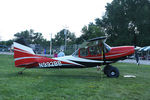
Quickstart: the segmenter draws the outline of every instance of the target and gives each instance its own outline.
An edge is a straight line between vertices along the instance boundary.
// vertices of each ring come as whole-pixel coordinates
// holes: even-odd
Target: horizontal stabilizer
[[[23,67],[30,68],[37,64],[37,62],[34,62],[30,63],[26,63],[16,66],[17,67]]]

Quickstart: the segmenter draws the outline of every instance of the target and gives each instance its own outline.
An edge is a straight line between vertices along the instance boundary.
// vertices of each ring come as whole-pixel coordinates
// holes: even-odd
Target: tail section
[[[35,55],[34,51],[30,47],[26,45],[25,41],[22,39],[20,39],[14,42],[14,54],[15,66],[18,67],[31,67],[35,64],[37,63],[36,58],[41,58],[39,56]]]

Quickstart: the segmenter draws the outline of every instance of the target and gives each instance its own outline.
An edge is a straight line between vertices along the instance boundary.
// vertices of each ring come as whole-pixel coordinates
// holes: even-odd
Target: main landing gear
[[[106,76],[111,78],[115,78],[119,77],[119,70],[117,68],[110,65],[106,65],[103,70],[104,72],[104,74],[108,75]]]

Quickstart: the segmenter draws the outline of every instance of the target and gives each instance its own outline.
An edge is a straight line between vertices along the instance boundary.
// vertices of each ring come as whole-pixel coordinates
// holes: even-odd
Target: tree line
[[[77,44],[81,44],[82,42],[92,38],[108,35],[109,37],[107,41],[108,44],[112,46],[123,45],[133,45],[135,44],[139,46],[145,46],[150,45],[150,1],[148,0],[113,0],[112,2],[107,4],[105,8],[106,8],[106,12],[102,18],[96,18],[94,22],[91,22],[87,25],[82,28],[81,31],[83,33],[80,37],[76,38],[75,33],[68,31],[70,30],[63,29],[55,35],[53,39],[52,38],[53,45],[58,46],[64,45],[65,40],[65,36],[64,33],[66,30],[66,40],[68,45]],[[49,41],[43,38],[43,37],[42,33],[38,32],[34,32],[34,31],[35,30],[31,29],[30,30],[26,30],[15,34],[13,35],[17,38],[23,37],[27,39],[27,41],[31,44],[39,44],[43,46],[44,47],[49,47]],[[0,41],[0,46],[1,44],[5,45],[10,46],[14,40],[15,39],[11,40],[5,41]]]

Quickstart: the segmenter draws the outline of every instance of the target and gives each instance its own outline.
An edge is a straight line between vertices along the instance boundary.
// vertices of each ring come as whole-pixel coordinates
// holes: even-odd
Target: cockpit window
[[[97,55],[102,54],[102,52],[103,48],[102,50],[103,46],[104,46],[104,52],[107,53],[111,50],[111,47],[109,46],[105,43],[103,44],[101,44],[89,47],[89,51],[90,55]]]
[[[93,46],[89,47],[90,56],[91,55],[96,55],[101,54],[101,49],[99,45],[95,45],[97,46]]]
[[[85,48],[81,48],[77,50],[72,54],[72,56],[79,56],[80,55],[80,56],[83,56],[84,57],[84,56],[88,56],[88,55],[99,55],[99,54],[102,54],[103,50],[102,48],[103,48],[104,45],[104,52],[107,53],[111,50],[111,47],[105,43],[101,43],[102,44],[94,45],[94,46],[88,46],[88,48],[86,47]],[[79,54],[79,50],[80,50],[80,54]],[[78,55],[79,54],[79,55]]]
[[[80,51],[80,56],[88,56],[88,48],[81,48]]]

